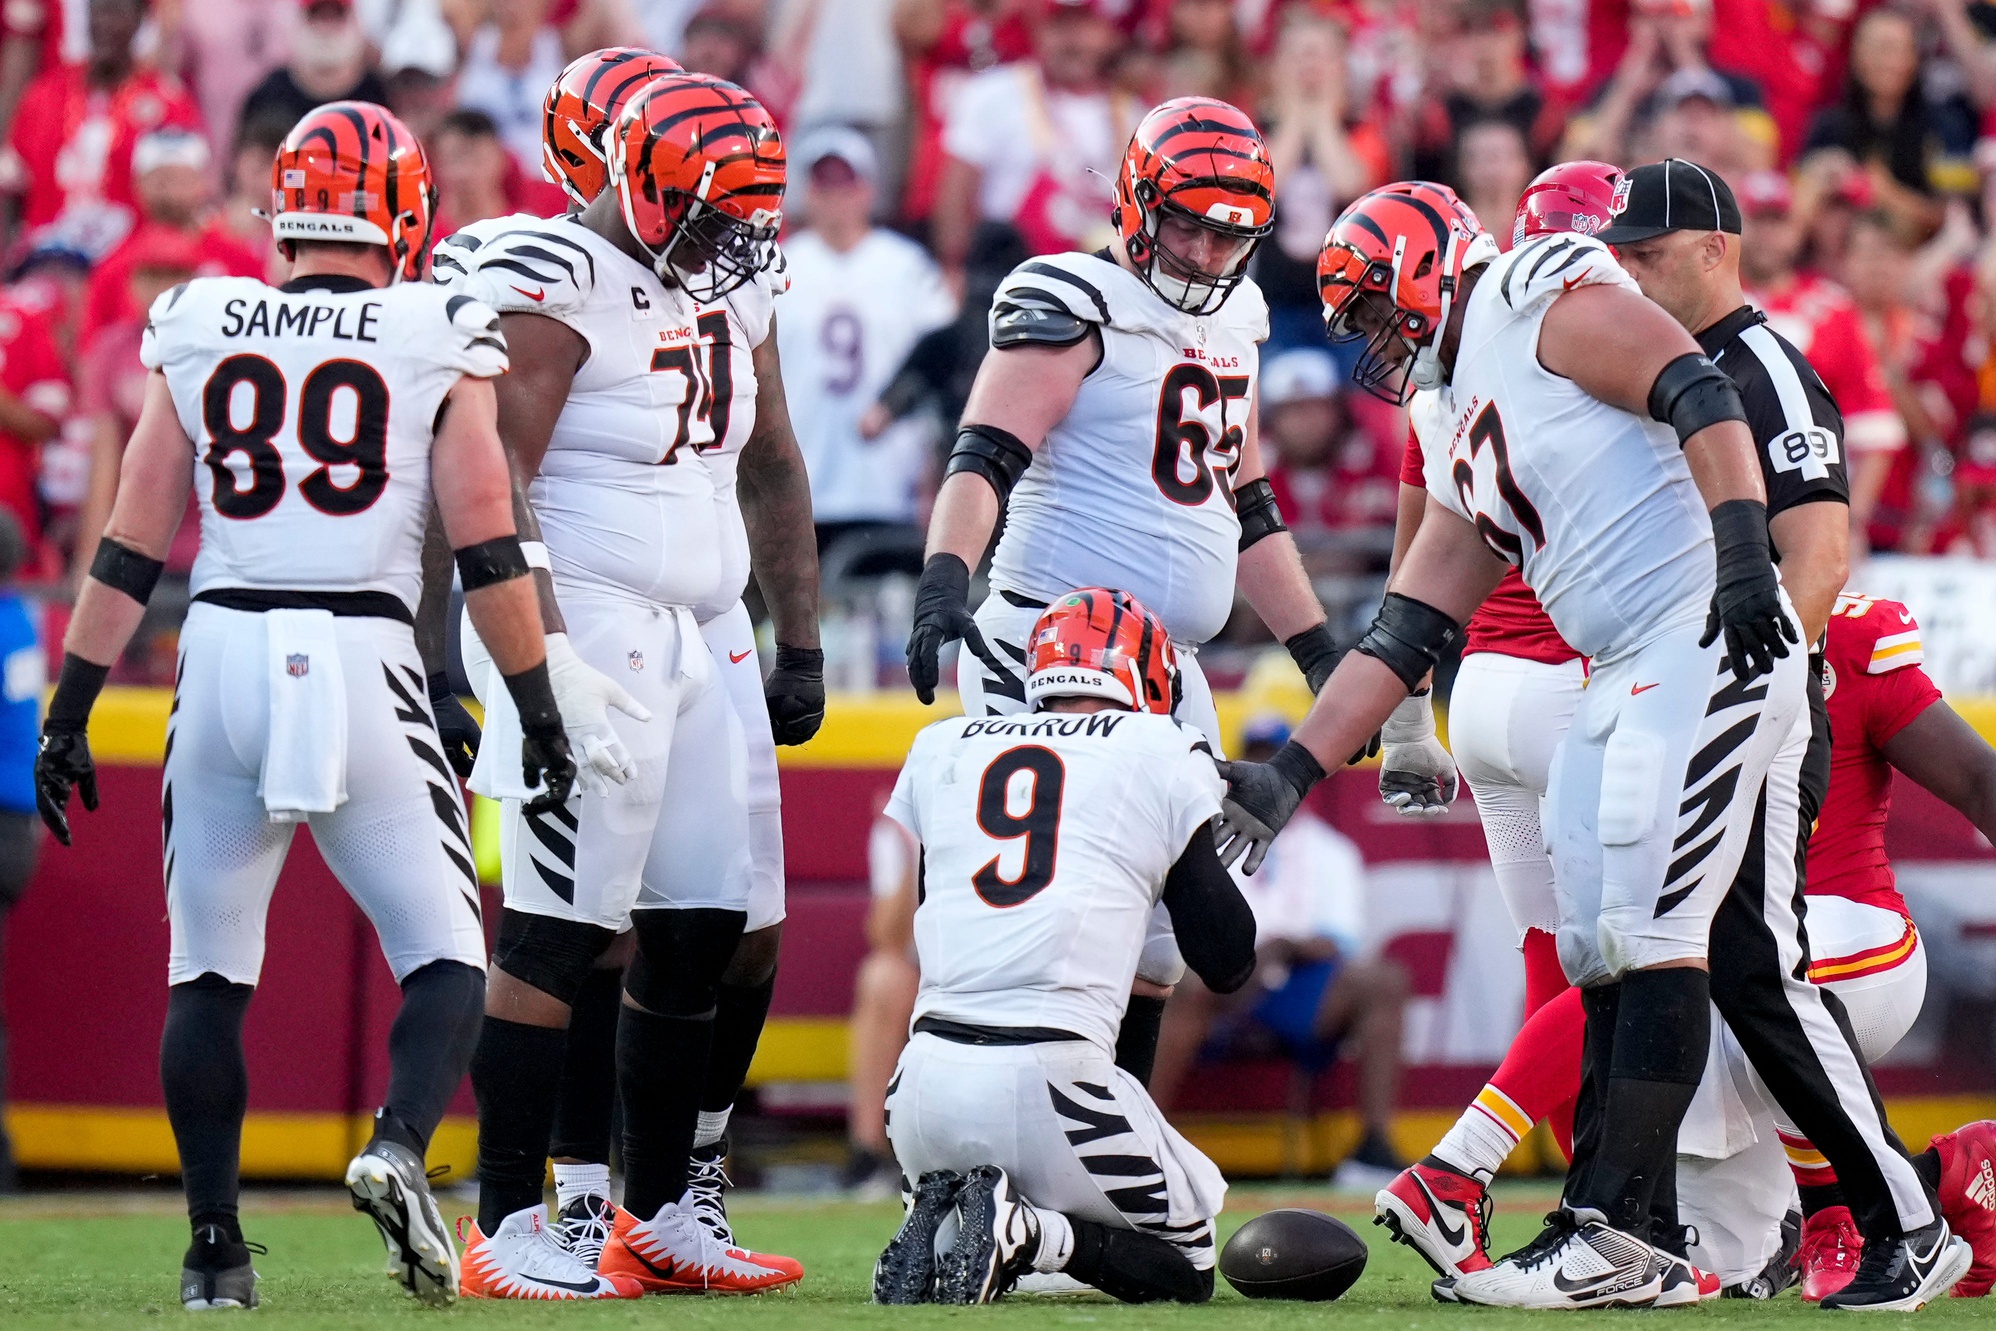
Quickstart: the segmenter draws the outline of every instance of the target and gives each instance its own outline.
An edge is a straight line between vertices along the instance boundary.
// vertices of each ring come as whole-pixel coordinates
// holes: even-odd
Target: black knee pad
[[[572,1005],[576,994],[595,962],[616,937],[615,931],[598,926],[504,909],[492,963],[507,974],[565,1004]]]
[[[768,983],[774,978],[780,952],[782,924],[778,922],[755,931],[743,933],[720,980],[723,985],[744,988],[755,988]]]
[[[695,1017],[711,1013],[717,1000],[718,985],[733,956],[745,924],[746,912],[709,909],[651,909],[633,913],[638,940],[637,954],[627,971],[625,989],[631,999],[646,1011],[665,1016]]]

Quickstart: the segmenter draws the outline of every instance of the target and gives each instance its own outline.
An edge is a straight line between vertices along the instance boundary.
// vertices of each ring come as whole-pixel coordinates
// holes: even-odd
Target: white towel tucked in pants
[[[331,813],[346,801],[347,733],[346,695],[333,614],[327,610],[277,609],[264,612],[269,680],[269,721],[258,791],[272,822],[299,822],[312,813]]]

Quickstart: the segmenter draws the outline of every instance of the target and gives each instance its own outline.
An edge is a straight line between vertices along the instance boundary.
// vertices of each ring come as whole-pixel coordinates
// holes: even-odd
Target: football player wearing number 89
[[[434,197],[421,149],[403,125],[377,105],[347,102],[319,108],[289,133],[273,164],[272,232],[294,267],[280,289],[246,278],[198,278],[161,296],[151,309],[141,356],[150,370],[144,405],[122,465],[117,500],[69,629],[62,675],[49,709],[35,777],[44,820],[66,845],[70,787],[95,808],[95,779],[83,731],[94,699],[141,616],[193,486],[203,535],[180,650],[162,796],[170,957],[161,1071],[194,1233],[180,1282],[189,1309],[254,1306],[257,1276],[237,1218],[239,1144],[248,1091],[242,1025],[263,961],[265,912],[297,824],[309,821],[320,854],[373,922],[404,999],[389,1036],[390,1079],[373,1138],[345,1173],[355,1206],[373,1216],[387,1245],[389,1269],[414,1296],[438,1304],[456,1296],[459,1261],[425,1181],[424,1151],[471,1058],[485,991],[483,928],[464,812],[428,707],[413,626],[425,520],[434,494],[476,620],[522,722],[509,762],[556,805],[575,777],[548,671],[533,585],[511,513],[509,471],[496,429],[493,379],[508,369],[508,351],[491,308],[418,282]]]

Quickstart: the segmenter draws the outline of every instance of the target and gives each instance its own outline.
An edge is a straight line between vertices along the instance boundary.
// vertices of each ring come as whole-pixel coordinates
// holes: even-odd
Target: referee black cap
[[[1645,240],[1674,231],[1720,231],[1738,235],[1741,231],[1741,211],[1729,186],[1713,171],[1685,159],[1674,158],[1633,169],[1620,182],[1613,201],[1610,225],[1595,235],[1598,240],[1611,245]]]

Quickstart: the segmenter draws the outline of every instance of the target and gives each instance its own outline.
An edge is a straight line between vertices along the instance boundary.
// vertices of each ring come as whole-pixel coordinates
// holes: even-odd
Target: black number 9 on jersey
[[[323,464],[298,482],[299,493],[317,510],[335,516],[354,515],[374,505],[390,480],[386,465],[389,391],[379,372],[362,361],[339,359],[322,363],[306,376],[299,398],[296,429],[303,452]],[[242,353],[221,361],[203,388],[203,424],[210,443],[202,459],[213,473],[213,504],[221,516],[242,520],[259,518],[272,511],[282,499],[285,483],[283,456],[274,441],[287,420],[287,386],[281,370],[265,357]],[[356,399],[351,438],[343,442],[333,433],[333,410],[339,389],[350,389]],[[249,420],[239,427],[230,406],[239,386],[251,388]],[[241,485],[229,459],[241,452],[249,464],[249,485]],[[331,474],[334,466],[354,466],[359,475],[342,487]]]
[[[1000,857],[996,856],[971,876],[978,897],[994,907],[1005,908],[1020,905],[1046,888],[1054,875],[1057,855],[1059,822],[1064,792],[1064,765],[1058,755],[1040,746],[1021,746],[999,755],[986,769],[980,783],[977,810],[978,826],[989,836],[1002,842],[1024,838],[1023,864],[1016,878],[1006,879],[1000,873]],[[1031,774],[1031,798],[1023,813],[1015,816],[1009,809],[1008,792],[1014,777],[1023,772]]]

